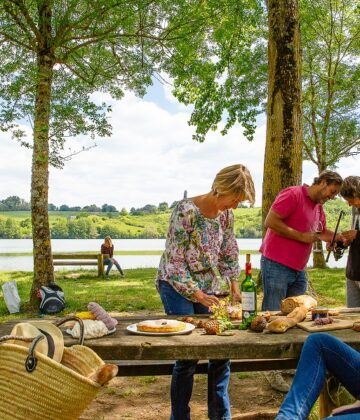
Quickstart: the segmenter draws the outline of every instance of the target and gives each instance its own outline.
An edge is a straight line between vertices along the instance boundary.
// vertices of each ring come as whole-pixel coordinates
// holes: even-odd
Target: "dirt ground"
[[[171,376],[149,376],[148,377],[114,378],[100,393],[80,419],[85,420],[120,420],[124,419],[159,420],[168,420],[170,415],[169,391]],[[232,373],[229,389],[233,419],[249,419],[258,420],[273,419],[284,396],[282,393],[272,390],[263,372],[250,372],[248,373]],[[195,375],[195,380],[191,403],[192,420],[207,420],[207,375]]]

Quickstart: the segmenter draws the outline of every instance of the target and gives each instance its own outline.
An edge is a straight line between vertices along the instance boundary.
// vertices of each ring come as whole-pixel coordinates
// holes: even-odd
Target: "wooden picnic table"
[[[171,374],[174,361],[178,359],[189,360],[200,360],[196,373],[206,373],[208,359],[232,359],[232,371],[261,371],[292,368],[296,367],[302,346],[309,333],[299,328],[293,328],[282,334],[264,333],[258,333],[247,330],[234,330],[234,335],[228,336],[205,335],[203,329],[194,329],[190,334],[184,335],[162,336],[136,335],[128,331],[127,326],[145,319],[145,317],[118,318],[118,325],[115,333],[101,338],[85,340],[85,344],[92,349],[103,359],[119,364],[119,376],[150,375],[156,375]],[[329,332],[360,352],[360,333],[349,329]],[[18,320],[0,324],[0,336],[8,334]],[[78,342],[66,333],[64,335],[65,345],[70,346]],[[328,414],[328,409],[324,407],[326,398],[323,398],[321,410],[323,414]],[[162,315],[161,318],[175,318]],[[151,319],[160,318],[151,316]]]
[[[116,332],[110,335],[101,338],[85,340],[85,344],[92,349],[105,360],[115,360],[134,361],[149,360],[158,361],[183,359],[185,360],[198,359],[202,360],[226,358],[244,360],[285,359],[298,359],[302,346],[309,333],[299,328],[293,328],[282,334],[266,333],[258,333],[247,330],[233,330],[235,335],[229,336],[205,335],[203,329],[195,328],[190,334],[182,335],[162,336],[138,335],[127,331],[126,326],[150,318],[140,317],[120,317],[118,321]],[[360,351],[360,334],[350,329],[345,329],[328,332]],[[22,320],[15,320],[0,324],[0,336],[9,334],[13,326]],[[64,332],[64,339],[66,347],[75,344],[76,340]],[[172,319],[177,317],[151,316],[151,319],[167,318]],[[61,327],[63,331],[67,328]]]

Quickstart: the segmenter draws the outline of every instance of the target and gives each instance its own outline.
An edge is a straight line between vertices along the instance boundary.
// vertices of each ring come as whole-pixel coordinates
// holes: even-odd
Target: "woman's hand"
[[[239,285],[237,281],[231,281],[231,290],[232,300],[232,304],[234,304],[241,301],[241,294],[239,289]]]
[[[193,294],[192,297],[196,299],[196,301],[200,303],[205,306],[210,308],[213,304],[217,304],[219,303],[219,299],[216,296],[212,295],[208,295],[203,292],[200,290],[199,290]]]

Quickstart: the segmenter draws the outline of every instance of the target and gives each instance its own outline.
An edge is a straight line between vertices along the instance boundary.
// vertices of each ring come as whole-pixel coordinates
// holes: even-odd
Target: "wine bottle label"
[[[243,292],[241,293],[242,301],[242,311],[251,312],[255,311],[255,301],[256,301],[254,292]]]

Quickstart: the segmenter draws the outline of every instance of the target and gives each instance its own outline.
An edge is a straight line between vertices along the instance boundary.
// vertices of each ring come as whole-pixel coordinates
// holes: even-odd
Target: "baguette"
[[[272,321],[267,325],[267,329],[272,332],[277,333],[284,333],[290,328],[294,327],[297,323],[302,321],[305,319],[308,310],[306,306],[297,307],[290,313],[286,316],[279,317]]]
[[[305,306],[309,311],[317,306],[317,302],[315,299],[308,295],[298,295],[300,296],[289,297],[281,301],[281,312],[288,314],[292,312],[295,308],[301,306]]]
[[[103,364],[103,365],[99,367],[96,371],[91,374],[88,378],[93,381],[101,385],[104,385],[117,375],[118,371],[118,366],[117,366],[113,364]]]

